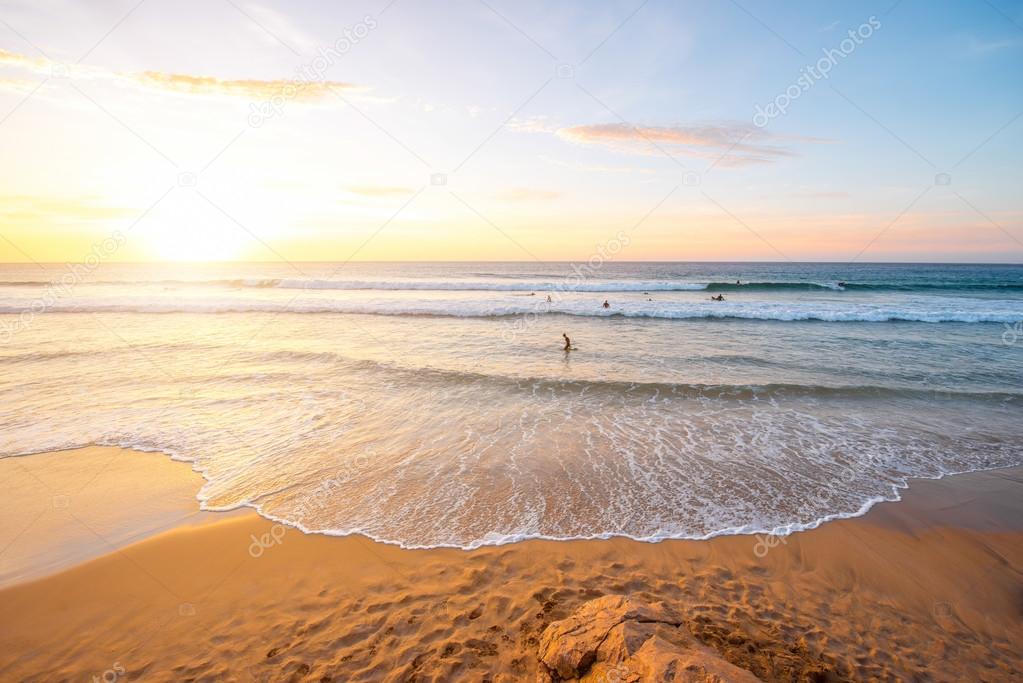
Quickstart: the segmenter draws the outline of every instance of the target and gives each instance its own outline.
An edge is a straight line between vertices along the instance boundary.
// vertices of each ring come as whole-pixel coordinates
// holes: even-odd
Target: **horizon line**
[[[290,264],[460,264],[487,263],[520,264],[566,264],[587,263],[590,258],[579,259],[533,260],[473,259],[451,260],[290,260],[239,260],[209,261],[159,260],[139,261],[109,261],[102,265],[233,265],[263,265],[274,264],[286,267]],[[825,265],[952,265],[975,266],[1023,266],[1023,261],[906,261],[790,260],[694,260],[604,260],[601,266],[615,264],[757,264]],[[57,266],[78,264],[82,261],[0,261],[0,266]]]

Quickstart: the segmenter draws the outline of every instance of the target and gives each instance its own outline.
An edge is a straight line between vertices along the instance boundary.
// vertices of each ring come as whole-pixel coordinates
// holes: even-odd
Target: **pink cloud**
[[[802,142],[821,143],[826,141],[818,138],[776,135],[747,124],[715,124],[688,126],[635,126],[625,123],[610,123],[573,126],[559,129],[556,134],[565,140],[579,144],[604,146],[621,152],[646,155],[666,153],[715,160],[725,167],[774,162],[787,157],[795,156],[795,152],[781,145],[787,142]]]

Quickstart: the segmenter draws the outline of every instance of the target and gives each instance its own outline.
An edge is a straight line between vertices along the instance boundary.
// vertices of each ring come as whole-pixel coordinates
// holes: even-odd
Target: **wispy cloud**
[[[1017,39],[985,40],[972,36],[969,39],[967,49],[969,53],[976,55],[984,55],[1018,47],[1023,44],[1023,41]]]
[[[416,192],[415,188],[400,186],[356,186],[347,188],[348,191],[354,194],[366,197],[373,197],[408,196]]]
[[[136,209],[109,205],[100,198],[92,196],[48,196],[26,195],[0,195],[0,219],[5,224],[35,226],[57,224],[74,224],[86,221],[103,221],[121,218],[136,214]]]
[[[556,199],[562,196],[561,192],[532,188],[514,188],[498,193],[497,198],[507,201],[520,201],[551,200]]]
[[[276,41],[280,41],[291,48],[303,53],[311,53],[317,48],[317,42],[312,36],[293,22],[291,18],[268,6],[250,3],[246,4],[236,3],[237,8],[249,18],[253,24],[252,28],[255,33],[266,38],[269,45],[273,45]]]
[[[265,100],[275,96],[284,96],[291,100],[311,102],[326,98],[333,90],[360,91],[364,89],[351,83],[332,81],[311,81],[280,79],[227,79],[214,76],[147,71],[140,73],[121,73],[94,66],[76,65],[66,72],[69,77],[93,80],[104,80],[131,87],[183,95],[236,97],[248,99]],[[26,70],[47,76],[65,73],[66,65],[0,49],[0,65]]]
[[[313,101],[321,99],[330,93],[331,89],[351,90],[360,88],[351,84],[331,81],[315,82],[305,82],[284,80],[234,79],[222,79],[210,76],[202,76],[164,73],[148,71],[128,77],[144,86],[160,90],[193,95],[218,95],[242,97],[249,99],[268,99],[287,91],[289,95],[294,91],[294,96],[288,98],[298,101]]]
[[[0,89],[4,90],[19,91],[21,92],[30,90],[38,84],[36,83],[21,79],[15,79],[0,77]]]
[[[803,198],[822,199],[830,199],[847,198],[851,196],[848,192],[842,191],[803,191],[794,193],[790,196]]]
[[[599,164],[590,164],[553,158],[545,155],[540,155],[539,158],[543,161],[552,165],[582,171],[598,173],[621,174],[645,174],[649,175],[655,173],[654,169],[639,167],[617,166],[611,166]]]
[[[0,64],[27,68],[37,70],[49,67],[49,61],[32,57],[0,48]]]
[[[661,153],[666,147],[673,153],[699,158],[716,159],[724,166],[736,166],[774,162],[796,154],[780,144],[787,142],[827,142],[822,139],[798,136],[783,136],[771,133],[747,124],[716,124],[685,126],[634,126],[623,123],[580,125],[559,129],[556,134],[566,141],[586,145],[600,145],[624,153],[650,155]]]
[[[551,122],[546,115],[536,115],[523,118],[514,117],[505,125],[508,129],[518,132],[541,133],[556,133],[559,127]]]

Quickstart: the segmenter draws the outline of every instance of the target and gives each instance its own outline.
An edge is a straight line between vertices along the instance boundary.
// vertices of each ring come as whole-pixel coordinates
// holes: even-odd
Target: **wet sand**
[[[0,559],[9,552],[23,562],[44,554],[59,571],[31,580],[23,567],[0,593],[0,680],[290,681],[407,680],[515,681],[536,679],[537,643],[543,628],[593,598],[613,593],[668,603],[685,615],[685,626],[701,641],[764,680],[1018,680],[1023,662],[1023,467],[914,482],[899,502],[876,505],[867,515],[785,537],[733,537],[648,544],[621,539],[565,542],[532,541],[480,550],[405,550],[356,537],[307,536],[251,514],[193,516],[198,475],[161,457],[116,449],[82,449],[77,465],[91,470],[104,458],[117,477],[97,476],[88,489],[99,501],[119,490],[118,505],[76,505],[82,496],[71,497],[61,515],[75,514],[83,523],[71,532],[59,515],[47,523],[6,529]],[[4,496],[4,518],[33,516],[24,503],[31,467],[48,505],[53,505],[46,472],[55,473],[58,460],[29,455],[20,462],[21,478],[5,478],[5,487],[23,497]],[[191,484],[191,504],[178,503],[182,480]],[[44,553],[46,547],[63,544],[79,548],[75,553]],[[116,530],[117,539],[85,538]]]

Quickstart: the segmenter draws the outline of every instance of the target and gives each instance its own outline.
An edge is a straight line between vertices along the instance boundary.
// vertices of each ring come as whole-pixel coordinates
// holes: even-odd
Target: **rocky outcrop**
[[[541,636],[538,655],[540,660],[538,680],[543,683],[562,681],[589,683],[683,682],[688,683],[754,683],[760,680],[752,674],[725,661],[713,650],[697,642],[685,627],[681,615],[662,603],[645,603],[623,596],[605,596],[586,603],[568,618],[549,625]]]

